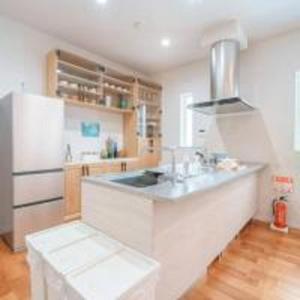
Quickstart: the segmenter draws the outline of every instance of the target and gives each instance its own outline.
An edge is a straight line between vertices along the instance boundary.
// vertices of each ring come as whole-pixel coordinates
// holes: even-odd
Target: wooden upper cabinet
[[[56,49],[49,53],[47,59],[48,63],[47,72],[47,90],[49,96],[63,98],[66,104],[96,110],[104,111],[108,113],[121,114],[123,118],[123,147],[122,151],[126,157],[137,157],[147,152],[151,158],[151,165],[160,158],[157,154],[150,150],[151,144],[160,145],[161,135],[161,121],[162,111],[161,104],[162,88],[159,84],[127,74],[124,74],[96,62],[61,49]],[[118,166],[111,166],[113,172],[119,171]],[[91,172],[98,172],[98,169],[91,169]],[[143,142],[143,148],[139,147]]]
[[[138,144],[139,154],[141,161],[141,165],[143,168],[154,167],[158,165],[161,157],[161,138],[162,108],[161,104],[162,88],[161,86],[155,83],[139,79],[137,81],[137,95],[138,99],[137,114],[137,122]]]

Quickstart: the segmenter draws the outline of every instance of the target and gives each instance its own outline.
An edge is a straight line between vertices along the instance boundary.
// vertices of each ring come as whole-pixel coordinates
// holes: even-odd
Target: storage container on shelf
[[[26,236],[26,244],[28,252],[27,259],[30,266],[31,292],[31,300],[45,300],[46,298],[45,280],[44,273],[44,255],[50,252],[85,238],[90,237],[96,234],[97,230],[81,222],[77,221],[75,222],[69,223],[61,225],[36,233]]]
[[[65,287],[65,276],[71,272],[75,271],[78,269],[99,263],[120,251],[125,247],[122,244],[116,241],[111,239],[99,231],[97,235],[85,239],[72,244],[45,255],[45,263],[44,267],[46,280],[47,300],[66,300]]]
[[[110,257],[100,263],[83,268],[66,276],[66,300],[93,300],[97,299],[110,300],[115,300],[119,299],[126,300],[154,300],[157,281],[158,280],[159,264],[155,261],[135,251],[125,248],[125,249]]]

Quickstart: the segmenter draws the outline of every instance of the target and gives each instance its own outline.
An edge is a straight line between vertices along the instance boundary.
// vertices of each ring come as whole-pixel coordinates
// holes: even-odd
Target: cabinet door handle
[[[85,176],[85,166],[82,166],[81,169],[81,175],[84,176]]]
[[[126,172],[127,170],[127,163],[126,162],[122,162],[121,165],[121,170],[122,172]]]
[[[90,175],[90,171],[89,166],[86,166],[86,175],[89,176]]]

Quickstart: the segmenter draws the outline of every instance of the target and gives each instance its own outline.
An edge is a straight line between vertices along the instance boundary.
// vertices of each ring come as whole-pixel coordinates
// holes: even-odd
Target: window
[[[296,72],[296,81],[295,79],[296,86],[296,90],[295,97],[296,95],[295,104],[295,129],[294,134],[295,132],[294,143],[294,150],[300,152],[300,71],[298,72]]]
[[[180,98],[180,145],[184,147],[188,147],[193,146],[193,112],[192,110],[187,108],[187,106],[193,103],[193,96],[190,92],[186,94],[182,94]]]

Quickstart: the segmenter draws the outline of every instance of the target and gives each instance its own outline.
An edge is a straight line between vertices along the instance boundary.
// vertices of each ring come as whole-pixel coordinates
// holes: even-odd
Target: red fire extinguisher
[[[288,208],[287,199],[283,196],[278,199],[273,200],[273,206],[274,224],[275,226],[282,229],[287,227],[287,216]]]

